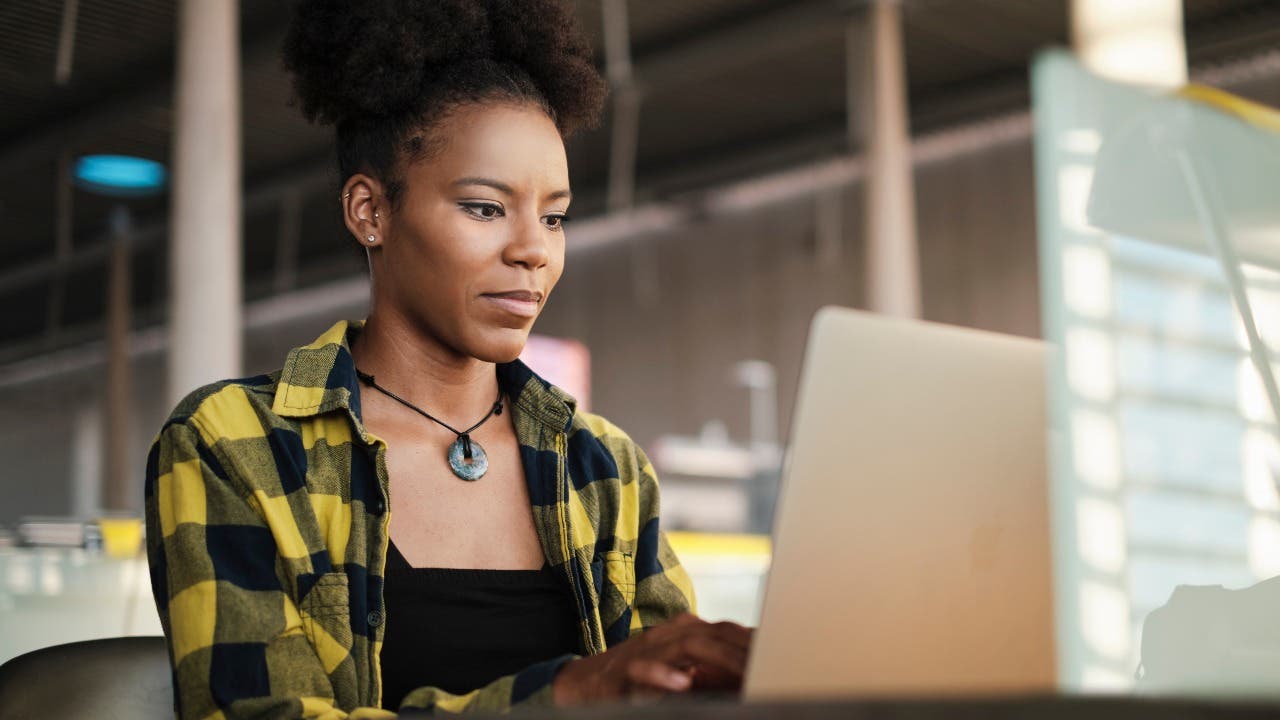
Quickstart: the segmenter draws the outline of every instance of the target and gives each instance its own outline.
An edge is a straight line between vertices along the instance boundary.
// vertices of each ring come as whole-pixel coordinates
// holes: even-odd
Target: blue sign
[[[141,158],[121,155],[89,155],[80,157],[76,162],[74,173],[77,185],[90,192],[117,197],[135,197],[155,194],[164,188],[168,172],[161,163]]]

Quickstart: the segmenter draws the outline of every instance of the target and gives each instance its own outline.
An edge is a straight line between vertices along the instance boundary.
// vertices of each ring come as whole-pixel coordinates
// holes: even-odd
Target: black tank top
[[[390,542],[384,575],[385,634],[380,656],[383,708],[396,710],[407,693],[422,686],[434,686],[452,694],[465,694],[501,677],[564,654],[581,652],[578,628],[578,616],[566,581],[547,565],[539,570],[484,570],[411,567],[394,544]]]

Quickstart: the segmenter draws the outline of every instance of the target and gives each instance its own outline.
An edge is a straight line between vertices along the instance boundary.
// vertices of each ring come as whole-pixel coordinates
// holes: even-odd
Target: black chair
[[[171,674],[165,639],[157,636],[112,638],[71,643],[44,648],[14,658],[0,666],[0,720],[30,720],[56,718],[68,720],[170,720],[174,717]]]

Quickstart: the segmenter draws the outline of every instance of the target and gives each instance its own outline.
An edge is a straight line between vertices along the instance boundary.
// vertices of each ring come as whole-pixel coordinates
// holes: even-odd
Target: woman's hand
[[[752,630],[732,622],[709,623],[691,614],[683,614],[614,646],[604,653],[575,660],[562,668],[553,683],[554,704],[561,706],[622,699],[634,695],[649,695],[701,690],[730,691],[740,689],[751,638]]]

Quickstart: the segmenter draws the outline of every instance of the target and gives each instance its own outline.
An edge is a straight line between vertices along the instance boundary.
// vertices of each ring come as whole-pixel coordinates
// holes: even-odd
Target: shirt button
[[[368,613],[367,622],[370,627],[378,627],[383,623],[384,617],[382,612],[375,610]]]
[[[384,509],[384,502],[380,499],[374,501],[373,508],[376,513],[382,513]]]

